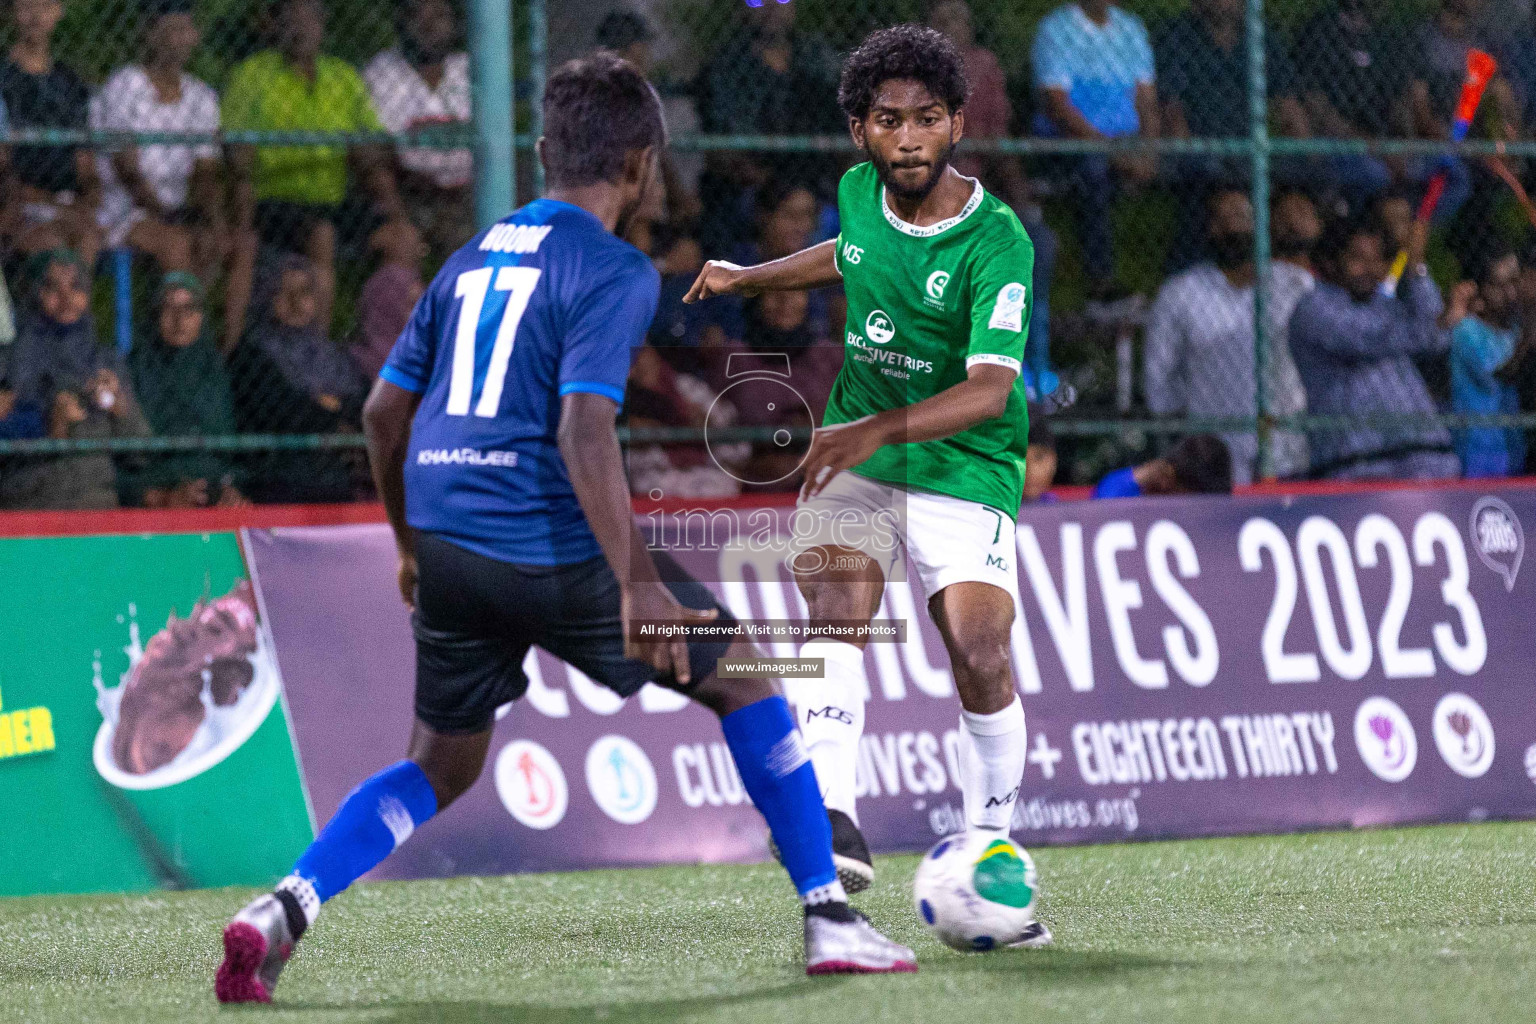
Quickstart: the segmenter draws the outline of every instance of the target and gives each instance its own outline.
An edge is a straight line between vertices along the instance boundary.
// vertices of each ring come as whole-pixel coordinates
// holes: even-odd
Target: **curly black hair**
[[[902,24],[874,32],[848,57],[842,72],[838,94],[839,105],[848,117],[861,120],[866,118],[878,89],[885,82],[894,79],[916,80],[953,112],[963,107],[969,91],[961,55],[949,39],[934,29],[916,24]]]

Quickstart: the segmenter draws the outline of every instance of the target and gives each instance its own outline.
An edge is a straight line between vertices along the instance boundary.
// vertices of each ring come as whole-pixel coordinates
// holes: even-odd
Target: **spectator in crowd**
[[[1231,472],[1232,458],[1223,439],[1213,433],[1184,437],[1166,456],[1109,473],[1095,486],[1090,496],[1094,499],[1201,494],[1230,494],[1233,486]]]
[[[821,37],[796,28],[796,3],[767,3],[745,11],[746,30],[734,33],[703,70],[696,84],[701,130],[712,133],[777,134],[845,134],[847,125],[836,103],[838,62],[833,51]],[[700,241],[706,252],[721,252],[752,232],[752,191],[775,175],[815,183],[820,194],[830,194],[835,164],[825,156],[781,154],[768,161],[760,154],[742,151],[710,152],[699,186],[703,210]]]
[[[1454,412],[1466,414],[1516,414],[1520,411],[1517,387],[1498,374],[1511,361],[1517,347],[1517,298],[1521,269],[1514,251],[1506,248],[1491,251],[1484,259],[1476,275],[1479,309],[1476,315],[1466,315],[1453,325],[1451,335],[1451,375]],[[1476,425],[1455,431],[1456,446],[1466,478],[1517,476],[1524,467],[1524,436],[1520,430]]]
[[[1054,434],[1047,419],[1035,410],[1030,410],[1029,431],[1025,460],[1025,478],[1023,483],[1022,496],[1024,504],[1055,502],[1056,498],[1051,492],[1058,469],[1058,456]]]
[[[13,147],[4,216],[5,232],[12,246],[24,253],[37,253],[68,246],[78,252],[87,267],[93,267],[102,242],[96,219],[101,197],[100,182],[91,152],[78,146],[25,144]],[[0,70],[0,91],[11,128],[86,129],[88,121],[89,91],[81,77],[67,65],[54,60],[52,36],[64,12],[63,0],[10,0],[16,37]]]
[[[1450,126],[1449,112],[1438,120],[1431,104],[1422,42],[1409,31],[1381,20],[1380,5],[1370,0],[1341,0],[1319,12],[1299,33],[1295,48],[1304,83],[1306,107],[1313,131],[1322,136],[1343,139],[1422,136],[1429,138],[1447,138]],[[1394,176],[1422,183],[1437,169],[1445,168],[1450,176],[1436,216],[1448,220],[1467,198],[1471,184],[1466,165],[1458,161],[1443,162],[1428,158],[1383,160],[1369,155],[1351,154],[1330,158],[1334,180],[1354,210],[1360,210],[1393,182]]]
[[[226,346],[239,337],[250,295],[259,242],[281,252],[307,256],[314,268],[317,318],[329,325],[335,290],[335,266],[339,231],[365,240],[379,222],[405,216],[387,152],[376,146],[256,146],[240,144],[228,147],[238,236],[236,258],[226,299]],[[274,0],[268,15],[276,46],[250,57],[232,70],[223,99],[222,116],[227,130],[379,132],[382,128],[360,75],[344,60],[321,53],[326,14],[319,0]],[[347,208],[349,156],[372,208]]]
[[[626,467],[632,493],[651,496],[704,498],[734,496],[740,492],[742,479],[753,479],[741,473],[742,464],[750,453],[750,446],[740,445],[656,444],[635,444],[626,451]],[[668,427],[702,428],[709,417],[712,427],[735,426],[735,407],[728,401],[714,403],[717,392],[689,374],[677,372],[653,347],[644,347],[636,352],[625,394],[626,424],[633,429]]]
[[[397,134],[446,125],[467,125],[472,117],[468,54],[463,48],[460,26],[451,0],[394,0],[398,46],[380,52],[362,72],[375,109],[386,130]],[[434,263],[441,263],[475,233],[472,154],[469,149],[402,146],[395,150],[395,171],[402,197],[413,221],[427,239]]]
[[[16,332],[8,290],[0,277],[0,441],[42,437],[44,432],[44,422],[41,410],[35,404],[19,402],[13,379],[13,372]],[[0,474],[4,465],[0,464]]]
[[[140,333],[127,359],[147,423],[158,436],[226,436],[236,432],[231,385],[225,364],[208,329],[205,287],[195,274],[177,271],[164,275],[156,293],[152,315],[139,323]],[[239,475],[229,457],[212,451],[189,451],[148,458],[134,481],[142,504],[154,508],[176,508],[242,504],[246,501],[237,486]]]
[[[116,351],[97,345],[89,312],[88,271],[79,255],[67,249],[34,255],[28,264],[28,279],[34,282],[30,302],[21,319],[11,370],[16,404],[34,407],[43,414],[47,436],[58,439],[129,437],[146,436],[150,432],[129,382],[128,371]],[[119,507],[117,471],[112,455],[97,453],[24,460],[0,479],[0,509],[103,509]]]
[[[1450,342],[1445,325],[1465,317],[1474,288],[1465,282],[1454,287],[1448,310],[1424,264],[1427,226],[1415,223],[1409,240],[1409,264],[1393,298],[1380,293],[1390,260],[1384,229],[1374,220],[1356,218],[1331,224],[1320,246],[1325,280],[1300,300],[1290,321],[1290,348],[1306,390],[1310,414],[1321,416],[1394,416],[1395,422],[1367,423],[1313,432],[1310,437],[1313,476],[1334,479],[1434,479],[1455,477],[1460,470],[1448,430],[1431,420],[1437,411],[1413,357],[1445,354]]]
[[[689,189],[671,152],[665,149],[659,156],[659,175],[652,180],[652,191],[634,218],[630,240],[642,248],[646,248],[634,235],[639,232],[649,232],[654,225],[667,224],[674,230],[695,231],[700,213],[699,202]],[[656,34],[644,17],[630,10],[616,10],[608,14],[598,25],[594,41],[597,47],[609,50],[633,64],[648,78],[652,73],[652,43]]]
[[[1178,138],[1247,138],[1251,132],[1248,61],[1243,0],[1194,0],[1189,11],[1168,23],[1153,46],[1161,71],[1158,78],[1164,136]],[[1169,264],[1180,270],[1200,258],[1201,221],[1210,189],[1249,182],[1252,162],[1246,158],[1199,155],[1177,159],[1180,188],[1174,191],[1181,208],[1180,228],[1175,233]],[[1270,120],[1276,135],[1298,138],[1310,136],[1309,123],[1301,102],[1295,70],[1277,33],[1266,34],[1265,70]],[[1271,163],[1274,179],[1282,184],[1302,184],[1312,176],[1309,160],[1277,157]]]
[[[1035,129],[1042,135],[1091,140],[1127,137],[1157,138],[1160,134],[1160,117],[1154,84],[1154,57],[1142,19],[1104,0],[1082,0],[1058,7],[1039,23],[1032,50],[1034,80],[1042,109],[1036,118]],[[1114,272],[1111,208],[1117,180],[1140,185],[1151,181],[1157,172],[1154,154],[1108,157],[1095,155],[1075,159],[1070,183],[1077,199],[1087,270],[1097,292],[1111,292]]]
[[[377,377],[396,341],[407,324],[417,301],[426,289],[420,268],[427,251],[421,235],[409,221],[393,221],[380,228],[371,241],[380,258],[380,265],[364,284],[360,296],[358,337],[350,349],[352,359],[367,380]]]
[[[1213,258],[1165,281],[1154,302],[1147,321],[1144,370],[1144,391],[1149,409],[1159,416],[1252,418],[1258,415],[1255,372],[1254,289],[1255,282],[1253,209],[1245,192],[1231,189],[1214,193],[1209,202],[1207,240]],[[1281,417],[1305,412],[1306,396],[1288,348],[1286,325],[1299,298],[1313,286],[1311,275],[1287,262],[1272,262],[1268,287],[1265,413]],[[1306,439],[1294,431],[1276,430],[1272,435],[1273,472],[1282,477],[1303,475],[1307,469]],[[1233,461],[1231,476],[1239,485],[1251,483],[1257,468],[1257,435],[1249,430],[1223,435]]]
[[[1291,189],[1279,192],[1274,199],[1271,216],[1271,242],[1274,261],[1284,262],[1308,274],[1310,278],[1313,273],[1313,254],[1322,232],[1322,222],[1313,199],[1304,191]]]
[[[252,323],[237,348],[228,357],[234,389],[236,420],[242,433],[336,433],[356,430],[367,385],[346,353],[329,339],[321,317],[319,273],[307,259],[288,253],[259,276],[254,290]],[[345,501],[351,497],[350,475],[345,464],[323,452],[298,452],[266,458],[250,483],[251,497],[263,502]]]
[[[1049,294],[1059,243],[1054,231],[1046,224],[1041,207],[1033,201],[1020,157],[1007,155],[968,156],[961,152],[952,163],[961,174],[978,178],[985,187],[1012,207],[1028,231],[1036,253],[1031,285],[1034,293],[1024,371],[1026,387],[1038,390],[1044,382],[1055,380],[1049,362]],[[965,105],[964,134],[969,139],[995,139],[1008,137],[1014,117],[1005,75],[996,54],[975,42],[971,10],[966,0],[939,0],[929,8],[928,24],[949,37],[961,54],[970,90]]]
[[[217,148],[211,141],[192,145],[148,144],[98,153],[97,163],[104,194],[97,220],[109,248],[125,246],[152,256],[163,270],[197,270],[208,280],[222,264],[229,244]],[[110,76],[91,102],[90,123],[94,129],[112,132],[175,132],[216,134],[220,125],[218,96],[210,86],[185,71],[201,37],[193,18],[191,0],[153,0],[145,33],[145,62],[125,65]]]

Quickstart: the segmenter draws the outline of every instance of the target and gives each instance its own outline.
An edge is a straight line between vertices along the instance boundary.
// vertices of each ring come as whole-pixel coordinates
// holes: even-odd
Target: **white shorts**
[[[837,476],[816,496],[799,504],[793,524],[796,552],[806,552],[815,546],[832,545],[856,549],[879,563],[887,582],[902,578],[903,562],[927,599],[956,582],[983,582],[1007,591],[1018,606],[1018,588],[1014,522],[1004,513],[988,506],[949,496],[903,489],[844,471]],[[806,568],[803,554],[799,566]]]

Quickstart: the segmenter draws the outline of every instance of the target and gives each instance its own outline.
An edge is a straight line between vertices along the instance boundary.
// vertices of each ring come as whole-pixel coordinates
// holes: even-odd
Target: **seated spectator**
[[[228,435],[236,432],[232,393],[226,366],[207,328],[205,290],[200,278],[188,272],[172,272],[164,276],[155,296],[153,315],[140,322],[140,333],[127,359],[147,422],[157,435],[175,437]],[[237,487],[239,476],[230,458],[214,451],[188,451],[146,459],[135,482],[143,504],[153,508],[176,508],[242,504],[246,501]]]
[[[1054,434],[1044,416],[1031,409],[1025,461],[1025,476],[1022,492],[1023,503],[1052,503],[1057,500],[1052,492],[1058,468],[1058,456]]]
[[[406,216],[387,153],[379,146],[256,146],[241,144],[229,147],[238,235],[236,257],[226,300],[225,344],[232,346],[243,330],[259,242],[278,251],[307,256],[314,268],[318,321],[329,325],[335,292],[336,252],[340,240],[364,241],[382,221]],[[326,14],[319,0],[275,0],[269,10],[274,47],[250,57],[232,70],[223,99],[222,116],[226,130],[377,132],[383,130],[361,78],[348,62],[321,53]],[[348,208],[348,158],[354,163],[370,206]]]
[[[8,291],[0,277],[0,440],[13,440],[41,437],[45,433],[42,412],[35,403],[18,402],[13,376],[16,331]]]
[[[74,145],[14,145],[10,160],[11,187],[5,199],[4,230],[12,246],[24,253],[38,253],[65,246],[78,251],[86,267],[93,267],[102,242],[96,219],[101,197],[100,183],[91,151]],[[16,38],[0,71],[0,91],[11,128],[86,129],[88,121],[89,90],[75,70],[53,58],[52,36],[64,12],[63,0],[11,0]]]
[[[847,133],[846,122],[836,104],[838,63],[832,48],[819,36],[796,27],[796,3],[767,3],[745,10],[746,30],[734,33],[701,73],[696,86],[701,130],[712,133],[808,135]],[[819,154],[781,154],[768,161],[763,154],[740,151],[709,152],[699,189],[703,210],[699,240],[706,253],[720,253],[751,232],[752,190],[774,177],[814,182],[822,194],[831,194],[836,162]]]
[[[462,34],[453,5],[447,0],[394,0],[398,46],[380,52],[362,72],[375,110],[387,131],[398,134],[445,125],[468,125],[472,114],[468,55],[462,47]],[[475,234],[472,154],[469,149],[401,146],[395,149],[395,171],[402,197],[414,223],[426,236],[434,263],[441,263]]]
[[[356,431],[366,390],[365,380],[344,351],[330,340],[320,316],[319,274],[308,260],[289,254],[257,280],[250,328],[228,359],[233,386],[237,424],[241,433],[331,433]],[[344,461],[322,452],[297,452],[265,458],[250,482],[251,498],[261,502],[345,501],[351,498],[350,475]]]
[[[1380,293],[1390,260],[1384,230],[1374,220],[1358,219],[1331,224],[1320,246],[1324,281],[1299,300],[1288,327],[1291,351],[1307,394],[1309,411],[1313,416],[1393,416],[1397,421],[1314,431],[1310,437],[1313,476],[1341,480],[1434,479],[1455,477],[1460,470],[1448,430],[1433,421],[1437,409],[1413,360],[1416,355],[1444,355],[1450,344],[1445,324],[1465,317],[1473,288],[1464,282],[1454,289],[1448,311],[1423,262],[1427,228],[1415,223],[1408,248],[1409,263],[1394,298]]]
[[[1422,41],[1382,17],[1381,5],[1368,0],[1342,0],[1323,9],[1301,29],[1294,48],[1304,83],[1306,109],[1315,134],[1341,140],[1421,136],[1441,139],[1449,134],[1449,114],[1437,123],[1430,105]],[[1397,179],[1422,183],[1443,166],[1449,173],[1449,183],[1437,209],[1437,220],[1449,219],[1466,199],[1471,183],[1466,165],[1458,160],[1446,164],[1428,157],[1382,159],[1364,154],[1343,154],[1330,157],[1333,181],[1356,212]]]
[[[1019,157],[1006,155],[971,156],[960,153],[952,163],[961,174],[979,179],[987,189],[1014,208],[1027,230],[1036,250],[1032,281],[1033,295],[1024,373],[1026,387],[1034,390],[1054,378],[1049,361],[1049,294],[1059,243],[1054,231],[1046,223],[1040,206],[1032,201],[1031,190]],[[966,139],[992,139],[1008,137],[1014,115],[1008,94],[1006,77],[995,53],[975,43],[971,10],[965,0],[939,0],[929,9],[928,24],[949,37],[961,54],[970,91],[964,105]],[[1054,389],[1054,385],[1042,389],[1045,394]]]
[[[1490,252],[1476,275],[1480,307],[1477,315],[1467,315],[1453,325],[1451,336],[1451,375],[1454,412],[1468,414],[1516,414],[1520,412],[1517,388],[1498,374],[1511,361],[1517,347],[1517,293],[1521,269],[1513,250],[1505,249]],[[1476,425],[1454,432],[1465,478],[1517,476],[1524,468],[1524,435],[1520,430]]]
[[[1169,21],[1153,46],[1158,61],[1163,134],[1175,138],[1248,138],[1251,132],[1248,61],[1243,0],[1194,0],[1190,11]],[[1200,258],[1201,224],[1209,189],[1239,185],[1251,181],[1251,159],[1201,155],[1175,158],[1181,187],[1175,191],[1181,211],[1180,227],[1172,240],[1170,267],[1181,270]],[[1295,71],[1278,33],[1266,34],[1265,70],[1271,129],[1279,136],[1301,138],[1311,134],[1299,94]],[[1303,185],[1315,177],[1311,159],[1279,156],[1271,162],[1272,179],[1283,185]]]
[[[41,413],[47,436],[57,439],[107,438],[147,436],[150,431],[137,402],[125,366],[115,351],[97,344],[90,316],[87,269],[78,255],[66,249],[35,255],[28,265],[32,299],[21,320],[10,372],[16,406],[29,406]],[[106,509],[120,506],[117,471],[112,455],[98,453],[22,460],[0,480],[0,509]]]
[[[365,378],[371,380],[377,377],[396,341],[407,324],[417,301],[426,289],[420,268],[427,251],[420,234],[409,221],[393,221],[379,229],[370,242],[381,257],[380,265],[363,285],[359,300],[359,336],[350,349],[352,359]]]
[[[743,478],[740,467],[750,453],[750,446],[735,444],[705,446],[697,444],[634,444],[626,451],[626,470],[633,494],[663,497],[727,497],[739,494]],[[712,426],[734,426],[734,406],[728,402],[715,402],[716,393],[693,376],[675,371],[652,346],[637,350],[626,389],[624,410],[626,425],[633,429],[672,427],[702,428],[710,417]]]
[[[1233,486],[1231,474],[1232,458],[1223,440],[1214,433],[1185,437],[1164,457],[1109,473],[1095,486],[1090,496],[1094,499],[1201,494],[1230,494]]]
[[[194,145],[151,144],[98,153],[97,162],[104,193],[97,220],[109,249],[125,246],[152,256],[164,271],[197,269],[205,279],[211,279],[227,255],[228,239],[217,147],[208,141]],[[154,0],[145,37],[146,58],[143,64],[129,64],[111,75],[91,103],[91,128],[111,132],[155,132],[218,133],[220,123],[217,93],[185,70],[201,39],[191,12],[191,0]]]
[[[1163,416],[1254,418],[1257,414],[1254,327],[1254,228],[1252,207],[1245,192],[1232,189],[1215,193],[1210,199],[1206,235],[1213,258],[1165,281],[1147,317],[1143,390],[1151,412]],[[1306,396],[1288,348],[1286,326],[1299,298],[1314,285],[1310,273],[1278,259],[1271,264],[1267,295],[1267,362],[1265,374],[1265,413],[1278,416],[1297,415],[1306,410]],[[1273,470],[1281,477],[1304,475],[1308,464],[1305,437],[1293,431],[1277,430],[1271,436]],[[1232,478],[1239,484],[1251,484],[1257,470],[1257,435],[1251,430],[1222,435],[1233,459]]]
[[[1160,133],[1160,118],[1154,85],[1154,60],[1146,29],[1140,18],[1104,0],[1083,0],[1058,7],[1040,22],[1032,49],[1033,74],[1042,109],[1034,121],[1038,135],[1092,140],[1133,136],[1156,139]],[[1069,184],[1076,196],[1088,274],[1097,292],[1111,291],[1115,271],[1111,211],[1117,180],[1133,184],[1149,183],[1156,174],[1156,156],[1135,154],[1111,157],[1095,155],[1071,159],[1073,170]]]

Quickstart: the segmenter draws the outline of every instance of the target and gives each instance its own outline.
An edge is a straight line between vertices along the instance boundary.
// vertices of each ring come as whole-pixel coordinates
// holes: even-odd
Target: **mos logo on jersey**
[[[866,335],[875,343],[883,345],[888,343],[894,338],[896,331],[894,323],[890,317],[882,310],[878,309],[869,314],[865,324]]]

